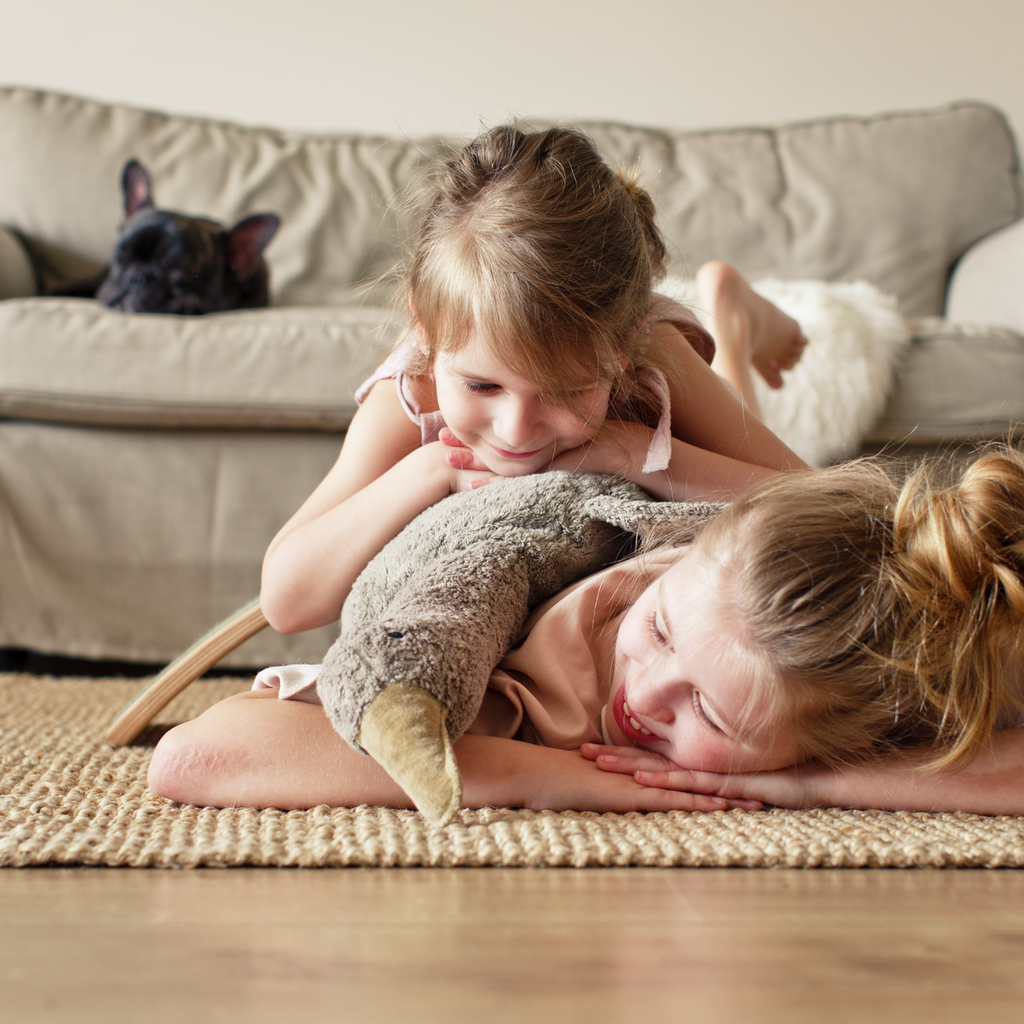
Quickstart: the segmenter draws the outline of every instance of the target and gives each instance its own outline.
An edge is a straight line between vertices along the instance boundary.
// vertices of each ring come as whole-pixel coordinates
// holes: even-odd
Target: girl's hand
[[[528,770],[520,775],[528,794],[522,805],[533,810],[550,809],[558,810],[569,809],[620,813],[676,810],[687,811],[709,811],[735,809],[760,809],[760,803],[732,799],[716,794],[685,790],[680,788],[649,786],[625,775],[595,771],[595,766],[577,752],[555,751],[561,761],[557,770]]]
[[[454,479],[453,492],[477,489],[501,478],[499,474],[494,473],[486,464],[447,427],[442,427],[439,433],[439,441],[446,448],[445,463],[457,473]]]
[[[595,762],[602,771],[631,776],[638,785],[697,794],[716,795],[746,809],[759,809],[766,804],[793,809],[827,805],[833,802],[826,798],[827,781],[836,773],[819,765],[807,764],[761,773],[730,774],[698,771],[683,768],[661,755],[637,747],[619,747],[585,743],[580,750],[584,757]]]
[[[552,462],[549,469],[614,474],[639,482],[654,430],[641,424],[609,419],[602,427],[598,436],[588,443],[561,453]]]
[[[442,447],[445,464],[452,472],[452,480],[451,493],[473,490],[502,478],[489,469],[468,446],[465,445],[445,426],[439,433],[439,442]]]
[[[1024,815],[1024,728],[993,732],[987,747],[964,769],[932,772],[920,770],[936,752],[927,745],[894,752],[866,762],[832,766],[813,761],[773,771],[732,775],[688,770],[642,749],[585,744],[580,752],[604,771],[629,777],[638,785],[697,794],[712,794],[738,803],[749,800],[784,808],[834,807],[921,812],[958,811],[989,815]]]

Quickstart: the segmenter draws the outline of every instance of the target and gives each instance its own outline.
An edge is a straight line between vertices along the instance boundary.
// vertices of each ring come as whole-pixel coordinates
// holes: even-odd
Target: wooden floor
[[[276,1022],[579,1022],[672,1021],[729,1022],[991,1022],[1024,1020],[1024,872],[658,870],[217,870],[183,871],[34,869],[0,871],[0,1020],[14,1024],[46,1022]]]

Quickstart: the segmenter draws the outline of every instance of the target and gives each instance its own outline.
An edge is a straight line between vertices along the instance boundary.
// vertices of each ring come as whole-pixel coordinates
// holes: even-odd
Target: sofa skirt
[[[0,645],[65,656],[160,663],[172,659],[212,626],[258,594],[263,553],[275,533],[318,484],[338,456],[342,434],[172,431],[87,428],[19,421],[0,422]],[[338,633],[335,626],[288,636],[264,629],[222,663],[236,667],[320,660]]]

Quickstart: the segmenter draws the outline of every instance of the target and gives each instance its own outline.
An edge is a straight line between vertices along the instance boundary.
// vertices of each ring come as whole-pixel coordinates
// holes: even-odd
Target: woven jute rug
[[[463,812],[460,819],[445,828],[430,827],[418,813],[372,808],[341,809],[320,807],[307,811],[202,808],[179,805],[149,793],[144,777],[154,742],[169,724],[192,717],[217,700],[246,687],[244,679],[199,681],[177,698],[134,746],[114,749],[101,740],[107,724],[142,684],[138,681],[52,678],[0,673],[0,866],[69,865],[156,867],[241,866],[525,866],[944,867],[1024,867],[1024,818],[841,810],[628,814],[562,813],[499,809]]]

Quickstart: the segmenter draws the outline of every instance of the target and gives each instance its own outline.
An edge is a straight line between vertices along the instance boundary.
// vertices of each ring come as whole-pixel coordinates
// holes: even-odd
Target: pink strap
[[[668,468],[672,452],[670,394],[666,377],[660,370],[650,367],[642,367],[637,370],[637,380],[646,386],[659,401],[661,412],[641,472],[647,474],[663,471]]]

